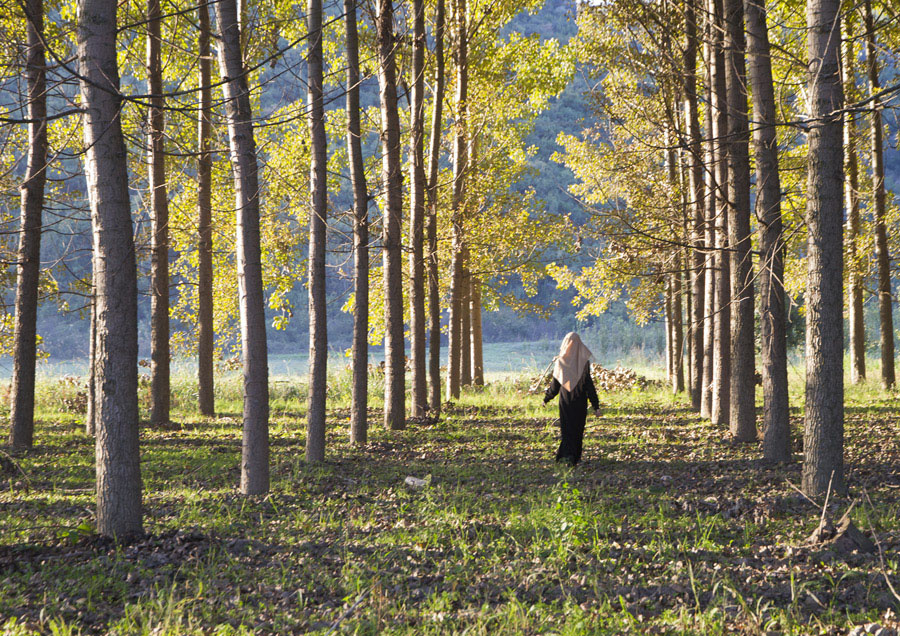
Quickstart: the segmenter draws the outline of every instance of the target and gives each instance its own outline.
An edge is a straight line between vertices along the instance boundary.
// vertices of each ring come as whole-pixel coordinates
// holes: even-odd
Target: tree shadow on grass
[[[123,613],[124,599],[111,579],[141,581],[150,571],[161,588],[204,574],[189,563],[210,561],[213,550],[227,552],[228,567],[270,592],[261,574],[274,562],[297,565],[297,579],[351,565],[367,575],[359,580],[385,580],[396,603],[412,606],[442,592],[446,567],[503,542],[528,548],[521,554],[510,550],[503,563],[470,565],[473,576],[458,589],[458,608],[504,605],[512,595],[521,603],[614,603],[635,616],[655,617],[666,609],[680,607],[692,612],[717,605],[736,618],[741,611],[722,587],[723,575],[713,565],[738,569],[754,587],[753,594],[779,607],[790,607],[792,566],[820,558],[811,552],[801,558],[775,545],[773,554],[760,557],[744,545],[744,526],[759,528],[772,519],[800,525],[815,522],[817,510],[786,486],[787,478],[798,484],[800,463],[774,466],[746,456],[757,449],[735,446],[714,438],[713,450],[721,459],[688,459],[688,452],[712,440],[666,439],[656,428],[647,443],[618,440],[616,427],[589,434],[584,463],[571,470],[553,464],[555,433],[538,438],[531,429],[550,426],[549,419],[528,425],[531,439],[498,414],[487,437],[478,424],[451,436],[434,427],[422,440],[414,429],[387,439],[376,438],[365,451],[337,445],[326,463],[311,466],[303,463],[273,476],[273,495],[267,498],[244,498],[236,494],[204,495],[201,510],[212,518],[225,505],[235,520],[222,537],[186,532],[149,537],[142,546],[113,559],[109,547],[90,538],[67,545],[0,547],[0,573],[16,574],[14,563],[48,578],[65,578],[65,599],[73,602],[85,594],[86,583],[105,557],[117,569],[103,589],[116,602],[90,620],[60,605],[59,614],[98,633]],[[370,508],[383,524],[335,531],[313,521],[287,546],[266,545],[243,534],[294,515],[309,519],[328,506],[342,513],[359,506]],[[197,447],[210,447],[210,441],[174,435],[146,440],[148,449],[163,448],[169,457],[191,458]],[[896,462],[868,462],[864,457],[847,463],[851,478],[880,475],[882,482],[898,477]],[[330,616],[333,598],[353,592],[303,583],[314,616]],[[679,582],[652,578],[670,566],[669,557],[692,562],[697,591],[686,585],[683,571]],[[858,595],[848,582],[835,606],[840,612],[867,602],[869,607],[887,607],[878,596]],[[707,540],[713,547],[675,555],[677,541],[693,545],[695,528],[709,528]],[[571,556],[551,568],[539,569],[532,558],[558,548]],[[299,439],[273,439],[273,465],[303,442]],[[432,485],[422,491],[405,487],[404,476],[432,474]],[[409,528],[410,521],[436,525],[423,545]],[[804,581],[816,593],[827,585],[823,575],[810,568]],[[160,495],[147,505],[171,507],[177,519],[181,499]],[[536,507],[549,511],[518,525],[505,522]],[[43,510],[65,520],[76,512],[61,502]],[[897,501],[900,490],[879,490],[877,502]],[[654,525],[655,516],[684,522],[667,526],[665,533]],[[214,441],[214,447],[237,453],[240,442]],[[619,564],[634,568],[642,575],[625,580]],[[25,608],[31,617],[42,608],[37,596]],[[586,526],[567,531],[559,524],[572,519]],[[574,541],[597,536],[598,546]],[[820,608],[811,605],[801,609],[808,617]],[[673,456],[656,456],[667,447]]]
[[[845,404],[844,409],[845,414],[852,415],[869,415],[888,416],[892,421],[897,415],[900,410],[900,404],[877,406],[857,406]]]

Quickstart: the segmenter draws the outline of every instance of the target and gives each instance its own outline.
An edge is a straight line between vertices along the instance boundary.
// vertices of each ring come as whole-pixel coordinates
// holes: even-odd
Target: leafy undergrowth
[[[276,408],[271,429],[272,493],[260,499],[239,496],[240,418],[233,413],[210,421],[193,418],[165,430],[141,429],[146,539],[127,545],[115,545],[92,534],[92,442],[82,434],[78,418],[47,415],[38,425],[36,450],[0,463],[0,628],[8,633],[163,634],[218,633],[626,633],[845,633],[855,625],[877,622],[886,629],[897,628],[898,601],[886,581],[900,587],[900,429],[900,404],[890,398],[870,407],[847,407],[848,497],[832,498],[829,514],[840,515],[854,498],[853,522],[880,546],[883,557],[803,544],[818,524],[821,511],[791,488],[800,482],[800,463],[774,467],[758,462],[759,446],[729,444],[726,435],[659,391],[607,397],[604,417],[588,421],[585,462],[573,471],[551,462],[557,440],[553,408],[538,409],[540,399],[495,387],[447,406],[439,424],[413,424],[404,432],[384,432],[373,410],[370,443],[364,450],[348,445],[346,410],[330,412],[327,462],[312,467],[304,462],[304,420],[300,413]],[[403,484],[406,476],[430,476],[427,486],[415,489]]]

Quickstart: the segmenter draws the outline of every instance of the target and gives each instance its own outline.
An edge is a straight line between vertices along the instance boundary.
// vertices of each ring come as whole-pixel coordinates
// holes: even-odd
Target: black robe
[[[589,399],[594,410],[599,409],[599,402],[595,387],[590,374],[590,363],[588,363],[581,378],[571,391],[562,388],[558,380],[554,377],[544,395],[545,404],[559,394],[559,415],[561,438],[560,446],[556,454],[556,461],[563,461],[575,465],[580,461],[582,454],[583,437],[587,412],[587,406]]]

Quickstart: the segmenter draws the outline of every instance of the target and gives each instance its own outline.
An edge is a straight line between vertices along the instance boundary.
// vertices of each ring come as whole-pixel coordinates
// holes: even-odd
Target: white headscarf
[[[579,382],[583,375],[585,367],[592,355],[591,351],[584,345],[577,333],[571,331],[564,338],[561,344],[559,354],[556,359],[553,370],[553,376],[566,391],[571,391]]]

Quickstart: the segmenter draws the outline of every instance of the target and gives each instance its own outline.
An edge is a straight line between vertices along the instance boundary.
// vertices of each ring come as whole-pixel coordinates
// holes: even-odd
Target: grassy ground
[[[736,446],[664,390],[604,395],[604,417],[589,420],[584,464],[573,470],[553,465],[555,410],[508,381],[468,395],[447,409],[440,423],[384,432],[376,410],[371,411],[371,443],[364,450],[348,445],[346,409],[329,412],[328,461],[315,467],[304,463],[304,387],[290,381],[273,384],[271,440],[272,493],[264,498],[239,497],[240,413],[236,381],[220,383],[217,419],[199,419],[193,412],[192,386],[180,379],[175,392],[177,426],[141,432],[146,539],[131,545],[115,545],[92,535],[92,441],[84,436],[78,387],[60,380],[42,385],[36,450],[0,464],[0,629],[8,633],[230,634],[235,633],[685,633],[844,633],[849,626],[872,621],[891,625],[899,606],[885,579],[900,587],[900,459],[899,402],[870,385],[848,391],[846,447],[851,498],[864,498],[853,510],[854,523],[878,541],[885,555],[841,554],[828,546],[804,546],[822,511],[795,493],[801,465],[764,466],[757,445]],[[347,379],[341,375],[330,383],[331,403],[346,404]],[[422,490],[405,486],[404,478],[431,476]],[[829,514],[841,514],[851,499],[833,499]]]

